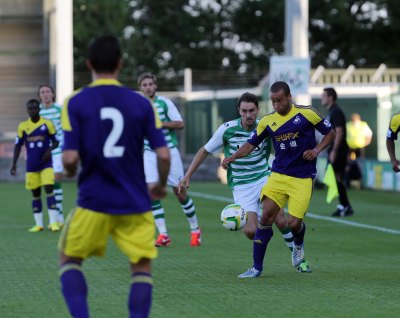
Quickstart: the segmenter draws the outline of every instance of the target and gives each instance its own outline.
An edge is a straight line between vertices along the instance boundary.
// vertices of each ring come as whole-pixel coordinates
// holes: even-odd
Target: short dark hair
[[[330,97],[332,97],[333,101],[336,101],[337,99],[337,94],[336,90],[332,87],[326,87],[328,88],[324,88],[323,91],[327,92],[325,93]]]
[[[275,93],[279,92],[282,89],[284,93],[286,97],[287,96],[291,95],[290,89],[288,84],[286,82],[282,81],[278,81],[274,83],[273,83],[270,88],[270,92]]]
[[[113,72],[117,69],[119,61],[122,56],[121,48],[118,40],[115,36],[111,35],[102,35],[91,40],[88,47],[88,54],[87,58],[91,63],[94,70],[99,73],[109,72]]]
[[[254,103],[257,107],[258,109],[259,105],[259,100],[257,96],[251,93],[247,92],[243,94],[239,97],[239,98],[237,102],[237,106],[239,109],[241,102],[243,102]]]
[[[27,107],[32,104],[34,104],[38,107],[40,107],[40,102],[36,99],[31,99],[27,101],[26,106]]]
[[[39,98],[40,98],[40,92],[41,88],[46,87],[47,87],[52,91],[53,95],[53,101],[54,103],[56,99],[55,98],[55,91],[53,87],[49,84],[43,84],[39,85],[37,93]]]
[[[148,78],[153,80],[154,84],[157,84],[157,79],[155,75],[149,72],[145,72],[145,73],[140,74],[138,78],[138,84],[140,88],[140,86],[142,81]]]

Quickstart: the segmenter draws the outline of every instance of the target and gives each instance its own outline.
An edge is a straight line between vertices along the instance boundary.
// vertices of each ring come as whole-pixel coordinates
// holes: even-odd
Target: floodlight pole
[[[308,26],[309,18],[308,12],[309,4],[308,0],[285,0],[285,55],[300,58],[309,58]],[[306,95],[301,95],[295,96],[296,103],[306,105],[312,104],[311,103],[310,93]]]
[[[66,97],[67,97],[74,91],[73,78],[73,13],[72,15],[73,4],[73,0],[55,0],[55,22],[56,26],[55,37],[55,81],[57,101],[63,103]]]

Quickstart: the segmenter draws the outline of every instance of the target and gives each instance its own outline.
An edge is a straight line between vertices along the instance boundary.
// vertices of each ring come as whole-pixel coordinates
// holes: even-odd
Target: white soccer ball
[[[246,225],[247,219],[247,215],[243,208],[238,204],[230,204],[223,209],[221,213],[221,222],[223,227],[228,230],[232,231],[236,231],[240,230]]]

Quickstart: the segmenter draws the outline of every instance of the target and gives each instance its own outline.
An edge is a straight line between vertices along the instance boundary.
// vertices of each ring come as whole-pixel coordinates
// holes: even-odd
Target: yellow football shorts
[[[47,168],[37,172],[27,172],[26,175],[26,184],[25,182],[26,189],[30,190],[38,188],[45,185],[53,185],[54,183],[54,173],[53,168]]]
[[[302,220],[308,209],[311,198],[313,186],[313,178],[298,178],[272,172],[262,190],[260,195],[261,201],[265,196],[271,199],[282,209],[288,202],[288,213]]]
[[[85,259],[91,256],[104,256],[109,235],[111,235],[114,241],[123,253],[127,255],[131,263],[135,264],[143,258],[153,259],[157,257],[157,251],[154,240],[155,232],[155,228],[154,219],[151,211],[140,214],[116,215],[93,211],[88,209],[78,207],[69,214],[59,240],[58,249],[68,256]]]

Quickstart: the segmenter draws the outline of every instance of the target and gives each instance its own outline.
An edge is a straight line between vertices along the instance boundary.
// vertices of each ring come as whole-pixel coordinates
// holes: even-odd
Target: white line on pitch
[[[355,222],[336,218],[333,217],[323,216],[311,213],[307,213],[307,217],[338,223],[339,223],[355,227],[364,228],[370,229],[382,232],[393,234],[400,234],[400,230],[395,230],[382,227],[374,226]],[[190,195],[201,198],[206,199],[228,203],[233,203],[233,198],[225,197],[197,192],[190,191]]]

